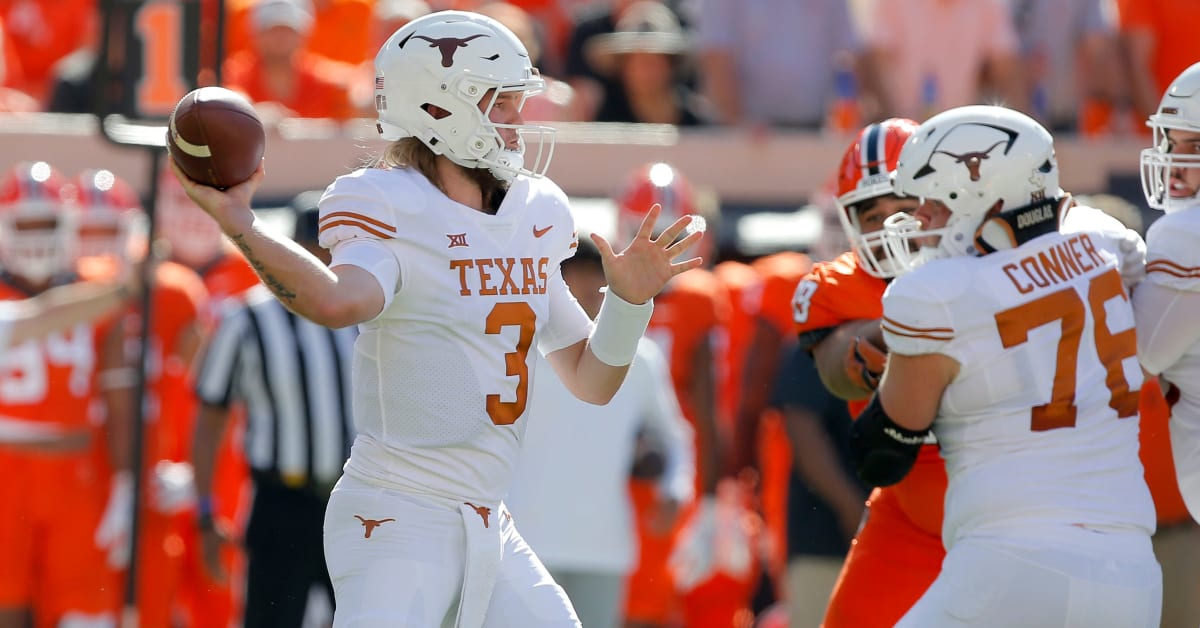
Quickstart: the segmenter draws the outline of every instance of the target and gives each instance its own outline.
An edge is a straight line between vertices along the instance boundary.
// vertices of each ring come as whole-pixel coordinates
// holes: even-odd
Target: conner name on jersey
[[[547,286],[549,258],[510,258],[496,258],[452,259],[449,263],[449,270],[457,272],[460,285],[460,296],[496,296],[545,294]]]
[[[1029,293],[1036,289],[1067,282],[1072,278],[1086,273],[1106,263],[1087,233],[1079,233],[1046,249],[1022,258],[1018,262],[1005,264],[1002,269],[1021,295]]]

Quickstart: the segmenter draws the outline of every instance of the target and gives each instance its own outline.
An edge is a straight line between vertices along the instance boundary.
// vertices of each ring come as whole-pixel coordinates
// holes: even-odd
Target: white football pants
[[[896,626],[906,628],[931,628],[973,626],[1038,628],[1086,627],[1091,628],[1157,628],[1160,622],[1162,589],[1161,570],[1153,554],[1149,538],[1131,534],[1119,534],[1118,551],[1063,549],[1044,545],[1040,548],[1022,547],[1013,543],[971,538],[957,541],[945,557],[940,575]],[[1082,530],[1080,534],[1101,534]]]
[[[331,494],[324,523],[325,554],[335,594],[335,628],[395,627],[432,628],[488,628],[529,627],[578,628],[580,624],[569,600],[519,534],[505,506],[462,505],[450,499],[404,493],[378,487],[344,476]],[[460,619],[460,600],[466,598]],[[464,589],[464,575],[471,574]]]

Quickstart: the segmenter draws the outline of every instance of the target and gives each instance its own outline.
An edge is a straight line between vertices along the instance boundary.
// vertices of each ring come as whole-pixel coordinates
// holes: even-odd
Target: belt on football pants
[[[458,507],[464,523],[466,543],[464,573],[456,624],[456,628],[480,628],[483,624],[492,593],[502,554],[502,546],[500,530],[500,505],[478,505],[464,502]]]

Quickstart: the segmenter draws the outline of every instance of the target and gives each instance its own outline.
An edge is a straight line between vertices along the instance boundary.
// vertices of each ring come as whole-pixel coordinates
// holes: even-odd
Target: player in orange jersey
[[[831,261],[818,263],[798,284],[792,303],[801,345],[812,353],[823,382],[832,393],[851,402],[852,416],[862,409],[873,390],[886,359],[879,329],[882,295],[894,270],[881,244],[880,231],[886,218],[894,213],[916,209],[917,199],[897,198],[890,182],[903,144],[917,127],[912,120],[890,119],[864,127],[844,154],[838,173],[838,216],[853,249]],[[892,487],[873,491],[868,501],[868,513],[838,574],[834,563],[827,567],[832,593],[824,619],[827,628],[891,626],[907,611],[938,575],[945,552],[941,540],[942,509],[947,480],[936,443],[923,446],[917,464],[905,480]]]
[[[209,298],[201,305],[200,320],[206,336],[214,328],[230,299],[237,299],[247,290],[259,283],[258,277],[243,256],[230,246],[214,222],[188,198],[178,180],[164,167],[160,180],[158,204],[161,236],[169,248],[169,259],[196,271],[202,278]],[[183,569],[180,595],[188,625],[198,628],[225,628],[240,615],[240,581],[244,567],[244,558],[238,543],[225,543],[221,550],[224,574],[212,574],[203,565],[200,535],[194,511],[185,513],[177,522],[184,545]],[[232,417],[231,429],[227,429],[218,454],[214,495],[213,514],[231,538],[240,538],[246,520],[249,501],[249,472],[240,444],[244,423],[239,412]],[[167,392],[182,421],[181,439],[170,459],[190,461],[195,418],[198,408],[188,375],[191,363],[166,364],[170,378],[178,383]]]
[[[128,392],[118,381],[130,366],[124,362],[120,338],[107,321],[98,321],[12,346],[0,353],[0,413],[6,420],[51,426],[66,432],[88,432],[92,437],[72,450],[46,451],[33,447],[14,448],[0,445],[0,500],[6,512],[0,524],[0,626],[54,626],[109,625],[116,620],[121,582],[107,566],[125,559],[130,491],[113,477],[112,467],[121,465],[119,449],[107,450],[96,410],[104,407],[112,424],[122,424],[114,399]],[[15,165],[0,181],[0,300],[20,299],[41,293],[51,286],[81,278],[71,267],[74,231],[70,228],[77,206],[77,190],[45,161]]]
[[[175,262],[155,263],[152,293],[143,403],[144,447],[141,455],[146,499],[139,514],[138,589],[139,623],[148,626],[166,626],[171,624],[181,570],[183,541],[173,521],[175,515],[188,507],[194,492],[188,467],[177,462],[176,454],[182,430],[191,425],[182,414],[192,409],[174,404],[169,389],[178,383],[166,373],[166,364],[190,364],[202,340],[198,317],[201,304],[208,298],[202,280],[195,272]],[[142,260],[147,254],[145,219],[137,193],[109,170],[85,170],[74,180],[79,191],[78,250],[82,256],[107,258],[121,265],[125,259]],[[138,363],[143,317],[139,305],[131,301],[121,320],[129,361]]]
[[[666,625],[679,615],[688,626],[734,626],[736,617],[749,617],[748,603],[756,581],[757,569],[752,561],[730,565],[721,562],[731,544],[748,544],[753,528],[743,525],[747,513],[744,497],[732,486],[722,490],[723,499],[717,499],[717,482],[722,469],[720,404],[721,364],[728,346],[725,335],[731,310],[727,288],[709,270],[695,269],[678,276],[655,298],[656,308],[646,333],[668,356],[672,378],[683,412],[695,428],[697,440],[697,494],[701,496],[693,510],[683,514],[666,533],[649,525],[655,504],[654,484],[636,480],[631,485],[638,517],[640,544],[639,564],[630,580],[626,616],[633,625]],[[645,164],[632,172],[616,201],[618,238],[634,233],[648,207],[657,203],[662,209],[656,231],[684,214],[703,215],[694,187],[678,170],[665,163]],[[719,529],[730,530],[730,538],[721,539]]]
[[[759,503],[769,540],[767,557],[778,595],[782,594],[786,557],[787,495],[792,452],[781,414],[766,404],[781,359],[794,336],[791,298],[799,281],[813,266],[806,254],[793,251],[781,251],[755,259],[750,266],[760,280],[756,289],[746,294],[744,306],[751,318],[745,365],[737,374],[743,383],[734,421],[734,468],[739,470],[749,467],[757,469]]]

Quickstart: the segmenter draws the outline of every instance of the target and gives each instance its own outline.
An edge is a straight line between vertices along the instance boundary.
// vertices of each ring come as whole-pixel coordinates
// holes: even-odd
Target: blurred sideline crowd
[[[138,194],[107,169],[68,174],[43,161],[8,167],[0,182],[0,300],[25,298],[65,283],[151,277],[117,313],[0,352],[0,543],[22,549],[0,573],[0,628],[114,626],[132,559],[136,561],[137,610],[140,626],[327,626],[331,601],[323,565],[293,569],[293,588],[261,589],[278,571],[257,572],[247,563],[322,552],[320,540],[281,549],[247,530],[254,508],[277,508],[276,519],[319,528],[330,485],[314,463],[319,418],[298,428],[263,391],[279,346],[267,334],[240,336],[260,353],[205,357],[224,324],[254,325],[246,313],[265,297],[249,264],[162,167],[153,235]],[[1031,114],[1055,133],[1101,135],[1145,134],[1144,121],[1171,80],[1200,57],[1200,43],[1186,28],[1200,22],[1200,5],[1190,0],[564,0],[230,0],[222,84],[247,94],[267,122],[292,117],[348,119],[372,116],[372,54],[395,29],[429,11],[464,8],[490,15],[518,33],[547,79],[547,90],[526,104],[528,120],[722,125],[855,132],[867,123],[895,116],[917,119],[972,102],[1001,102]],[[869,490],[854,477],[838,447],[850,423],[846,405],[828,394],[796,341],[793,295],[814,264],[846,251],[844,236],[829,229],[815,248],[755,252],[718,251],[722,198],[667,163],[641,166],[615,185],[606,236],[628,239],[650,203],[661,203],[670,217],[699,214],[709,222],[705,268],[682,274],[658,299],[649,330],[652,391],[655,419],[633,417],[625,442],[602,441],[603,418],[557,433],[530,423],[527,447],[561,454],[521,463],[510,506],[526,539],[576,603],[595,595],[599,628],[788,626],[788,601],[826,602],[860,524]],[[0,0],[0,111],[93,112],[97,0]],[[1148,385],[1142,408],[1143,465],[1158,511],[1164,584],[1163,626],[1195,626],[1200,620],[1200,531],[1187,512],[1174,481],[1162,394]],[[617,507],[629,534],[606,536],[587,526],[575,527],[547,505],[571,492],[574,477]],[[317,192],[306,192],[273,213],[300,245],[314,245]],[[1095,195],[1088,201],[1144,233],[1138,208],[1115,196]],[[224,361],[232,365],[224,383],[200,391],[196,373]],[[562,411],[544,391],[530,417],[548,427]],[[605,456],[614,479],[590,477],[579,455]],[[246,592],[254,591],[268,610],[251,620]],[[141,456],[129,446],[138,420],[145,426]],[[792,627],[823,615],[823,607],[790,616]],[[282,462],[289,454],[309,461],[297,469]],[[126,513],[139,504],[136,536]]]
[[[1033,116],[1053,132],[1094,135],[1138,133],[1168,82],[1200,55],[1186,29],[1200,9],[1186,0],[924,0],[900,3],[883,0],[528,0],[483,2],[478,0],[230,0],[227,4],[221,84],[245,92],[269,120],[287,116],[339,119],[374,116],[372,97],[373,56],[387,36],[415,17],[444,8],[478,11],[501,21],[520,37],[547,80],[547,91],[527,105],[527,120],[667,123],[683,126],[724,125],[853,131],[868,122],[896,116],[921,120],[937,111],[974,102],[999,102]],[[100,36],[98,0],[5,0],[0,6],[0,111],[93,112],[93,67]],[[176,31],[142,16],[153,36],[144,33],[142,45],[158,54],[179,48],[168,41]]]

